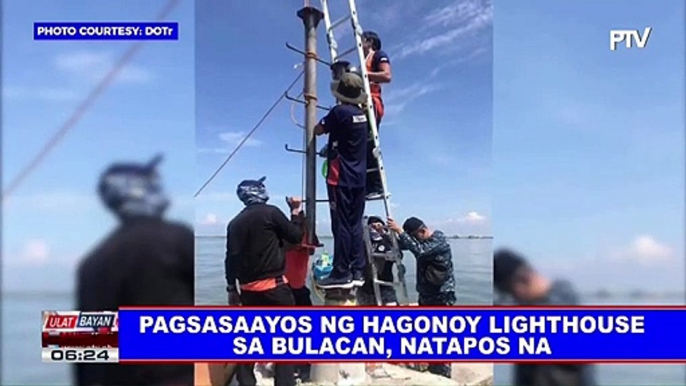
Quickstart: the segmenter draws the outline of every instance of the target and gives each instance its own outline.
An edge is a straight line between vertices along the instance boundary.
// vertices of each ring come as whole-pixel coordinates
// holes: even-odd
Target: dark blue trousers
[[[363,239],[363,226],[362,222],[365,209],[365,199],[366,191],[365,187],[347,187],[327,185],[332,231],[334,242],[333,270],[331,276],[337,278],[348,278],[354,273],[364,273],[366,263]]]

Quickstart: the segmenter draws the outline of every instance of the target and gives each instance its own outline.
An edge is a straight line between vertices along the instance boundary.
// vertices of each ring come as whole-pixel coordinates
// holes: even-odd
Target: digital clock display
[[[118,363],[118,348],[43,348],[42,356],[43,362],[62,363]]]

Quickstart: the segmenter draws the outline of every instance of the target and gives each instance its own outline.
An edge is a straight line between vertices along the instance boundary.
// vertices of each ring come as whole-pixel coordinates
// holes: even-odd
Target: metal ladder
[[[380,175],[382,186],[382,196],[386,217],[391,217],[391,205],[385,170],[381,152],[378,131],[366,64],[366,58],[364,54],[362,36],[363,30],[359,23],[356,5],[354,0],[348,0],[349,15],[332,22],[330,15],[328,0],[320,0],[332,64],[340,61],[349,54],[356,52],[367,98],[367,102],[364,107],[368,118],[374,146],[374,156],[377,161],[377,169],[369,169],[368,173],[378,171]],[[369,263],[372,268],[374,281],[373,285],[377,304],[382,306],[382,301],[380,293],[380,286],[386,286],[391,285],[401,288],[403,302],[410,303],[404,276],[405,268],[402,262],[402,253],[399,248],[396,235],[392,235],[393,246],[392,251],[377,257],[373,250],[365,218],[364,228],[365,241]],[[345,25],[347,21],[351,22],[355,44],[355,46],[338,54],[338,44],[334,35],[335,28]],[[379,280],[378,275],[377,262],[380,258],[386,261],[394,261],[398,270],[398,282],[390,283]]]
[[[402,305],[408,305],[409,301],[404,276],[404,265],[402,265],[402,253],[397,247],[397,242],[394,244],[392,249],[383,253],[377,252],[373,244],[367,224],[368,217],[365,216],[363,222],[365,231],[363,235],[365,246],[373,278],[374,278],[373,287],[376,304],[380,306],[384,305],[381,290],[381,286],[390,287],[396,290],[400,289],[403,293],[403,301],[397,302]],[[378,278],[380,270],[384,269],[386,264],[395,262],[398,270],[398,281],[394,281],[390,282],[382,280]]]

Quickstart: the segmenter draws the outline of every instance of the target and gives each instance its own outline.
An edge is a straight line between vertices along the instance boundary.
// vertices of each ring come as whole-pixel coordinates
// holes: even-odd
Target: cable
[[[301,128],[302,129],[306,129],[306,127],[298,122],[297,118],[295,116],[295,108],[297,104],[297,102],[295,101],[293,101],[291,107],[290,113],[291,115],[291,119],[295,125]],[[303,92],[302,92],[295,98],[300,98],[303,94]]]
[[[306,156],[304,153],[301,158],[301,198],[305,197],[306,187],[306,178],[307,168]],[[302,149],[307,149],[307,136],[303,135]],[[304,125],[298,125],[304,129],[306,129]],[[298,97],[298,98],[304,94],[304,90]]]
[[[206,188],[219,173],[228,163],[237,152],[268,117],[281,101],[286,97],[287,93],[291,90],[304,74],[302,70],[299,74],[288,87],[267,111],[249,133],[247,134],[226,159],[205,182],[194,195],[194,199]]]
[[[93,104],[98,97],[108,88],[119,73],[123,68],[144,45],[146,41],[139,41],[135,43],[126,51],[115,65],[84,99],[78,106],[74,112],[62,126],[45,144],[34,158],[18,174],[8,185],[7,189],[3,193],[2,198],[3,202],[10,196],[43,161],[46,157],[64,137],[69,131],[75,127],[85,113]],[[170,0],[160,12],[156,21],[164,20],[169,14],[178,4],[180,0]]]

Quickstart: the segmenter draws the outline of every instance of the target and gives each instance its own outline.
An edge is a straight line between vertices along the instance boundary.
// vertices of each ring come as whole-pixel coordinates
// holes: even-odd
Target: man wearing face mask
[[[495,288],[500,294],[510,296],[518,305],[533,306],[560,305],[579,305],[578,295],[570,282],[560,280],[550,280],[535,270],[524,257],[513,251],[505,249],[495,251],[493,270]],[[568,364],[516,364],[513,383],[514,386],[594,386],[593,367],[588,365]]]
[[[303,221],[304,217],[300,215],[302,199],[295,197],[286,199],[291,211],[290,221],[278,207],[268,204],[269,197],[264,183],[266,176],[257,180],[244,180],[238,185],[236,194],[246,207],[227,225],[225,272],[230,304],[235,305],[272,307],[295,306],[295,300],[286,275],[286,262],[284,256],[284,248],[287,244],[300,244],[303,238]],[[277,364],[274,369],[275,375],[275,386],[292,386],[296,384],[294,366],[289,364]],[[255,386],[257,382],[254,372],[255,364],[239,364],[234,372],[239,386]]]
[[[98,188],[99,196],[106,207],[117,217],[119,224],[113,232],[80,262],[77,273],[77,294],[76,309],[83,311],[115,311],[122,306],[190,306],[194,304],[194,234],[191,228],[181,224],[171,222],[162,217],[170,204],[161,186],[156,169],[162,157],[158,156],[147,164],[127,163],[112,164],[101,176]],[[193,385],[194,365],[109,365],[77,364],[75,368],[75,383],[80,386],[133,385]]]

